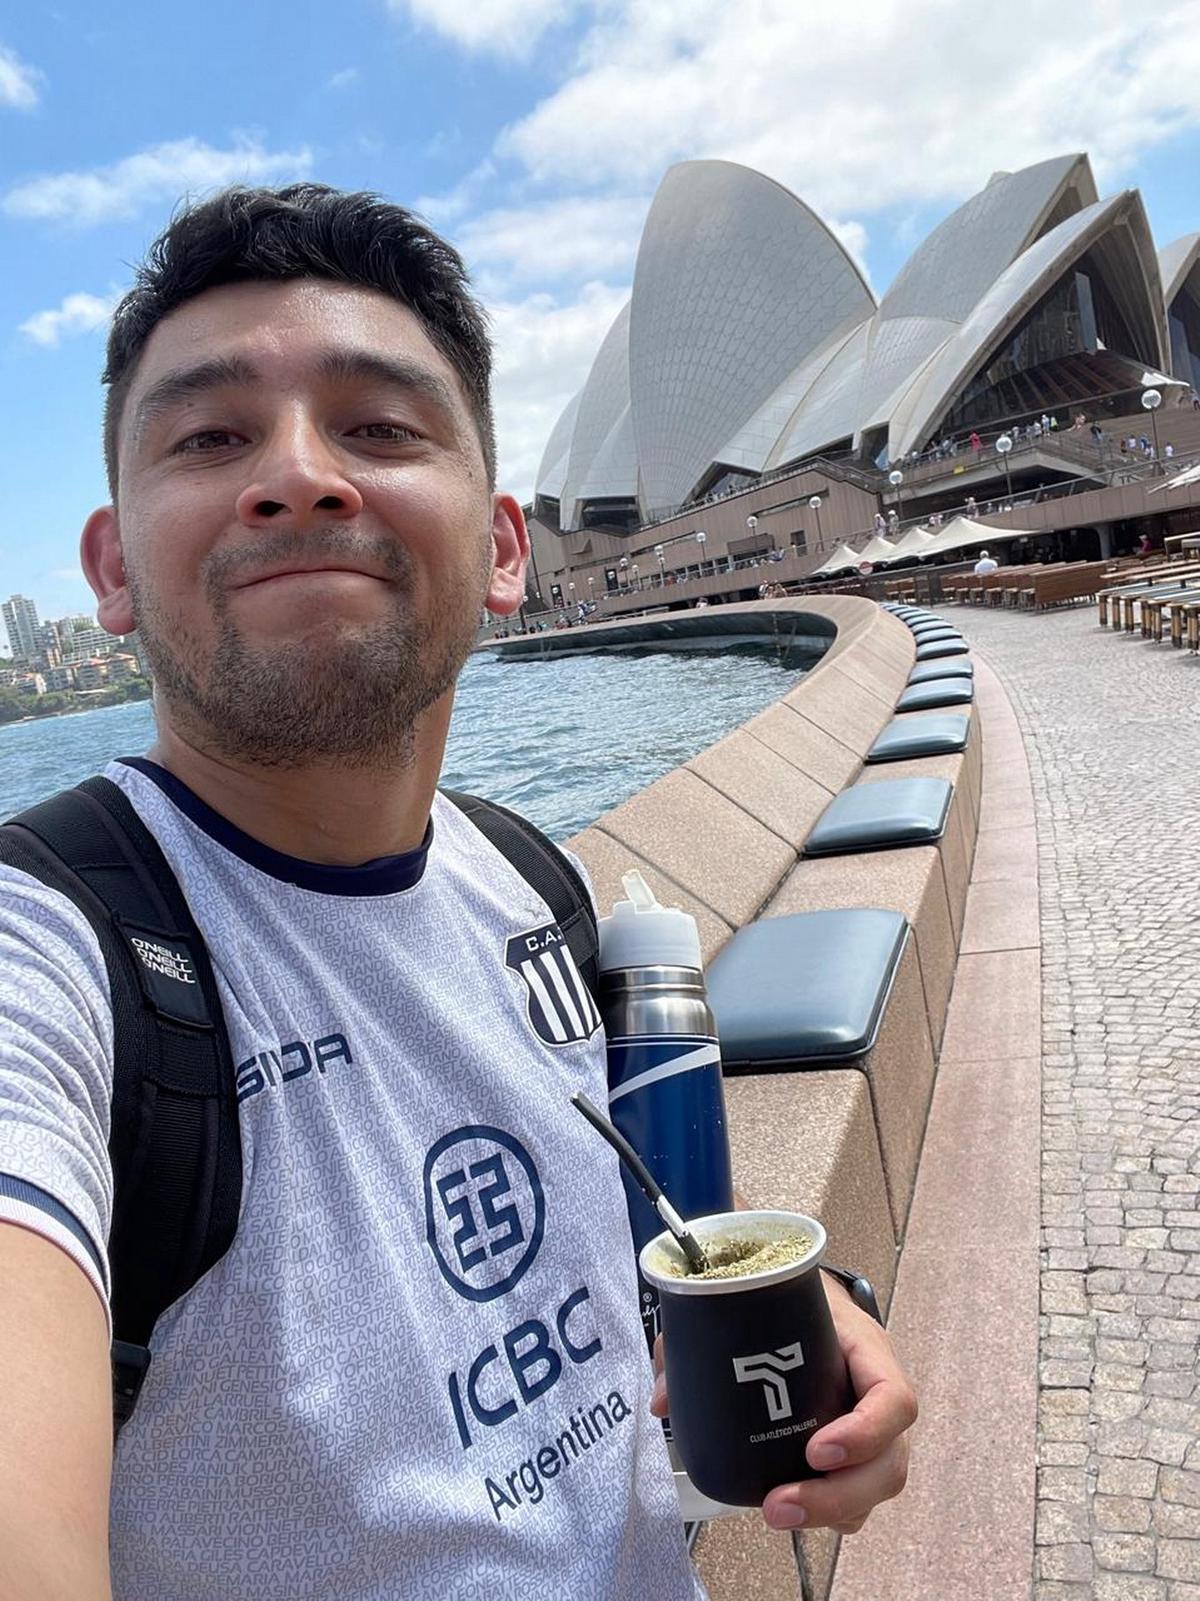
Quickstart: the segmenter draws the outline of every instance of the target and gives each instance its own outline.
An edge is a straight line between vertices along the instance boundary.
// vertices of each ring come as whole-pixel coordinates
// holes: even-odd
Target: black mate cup
[[[693,1486],[705,1496],[728,1505],[758,1506],[775,1486],[821,1475],[807,1465],[805,1450],[811,1434],[854,1407],[852,1390],[819,1273],[827,1238],[819,1221],[801,1214],[764,1210],[722,1213],[689,1220],[689,1228],[706,1250],[726,1240],[774,1241],[807,1237],[808,1243],[790,1262],[769,1270],[729,1278],[705,1279],[677,1275],[687,1263],[672,1235],[665,1231],[647,1244],[639,1256],[642,1274],[659,1292],[671,1426],[678,1455]]]

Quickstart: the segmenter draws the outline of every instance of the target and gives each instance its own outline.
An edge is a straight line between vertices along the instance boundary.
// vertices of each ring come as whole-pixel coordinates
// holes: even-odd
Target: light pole
[[[621,588],[627,591],[628,587],[628,572],[630,564],[628,556],[621,556],[619,563],[619,567],[621,578]]]
[[[904,475],[900,469],[896,468],[888,474],[888,482],[896,492],[897,514],[897,523],[902,523],[903,516],[902,487],[904,480]]]
[[[755,540],[758,524],[758,520],[757,516],[752,514],[746,517],[746,524],[751,541]],[[750,553],[752,559],[757,563],[757,550],[752,549]]]
[[[1007,500],[1011,503],[1012,495],[1011,477],[1008,457],[1013,448],[1013,439],[1008,433],[1002,433],[995,441],[996,451],[1001,455],[1005,468],[1007,492]]]
[[[823,549],[823,540],[820,517],[821,497],[818,493],[809,498],[809,507],[814,511],[817,527],[817,550]]]
[[[638,564],[636,562],[631,565],[630,571],[632,576],[633,584],[634,589],[640,589],[639,570]]]
[[[1160,391],[1154,388],[1149,388],[1141,394],[1141,404],[1144,409],[1150,412],[1154,439],[1155,471],[1159,470],[1158,464],[1160,455],[1156,416],[1157,410],[1162,402],[1162,396]]]
[[[695,536],[696,541],[699,548],[699,562],[700,576],[703,577],[704,558],[705,548],[707,537],[706,531],[702,529],[696,531]]]
[[[665,561],[664,548],[663,544],[659,543],[654,546],[654,553],[657,559],[660,571],[660,586],[665,585]]]
[[[587,580],[589,592],[589,603],[594,602],[594,590],[595,580],[594,576],[589,575]]]

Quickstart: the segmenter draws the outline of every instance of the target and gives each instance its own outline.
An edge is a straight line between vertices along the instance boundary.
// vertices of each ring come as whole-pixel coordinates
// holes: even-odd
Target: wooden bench
[[[1170,641],[1173,648],[1183,648],[1186,639],[1186,647],[1193,654],[1200,653],[1200,593],[1187,596],[1173,598],[1162,603],[1170,611]],[[1159,635],[1161,639],[1161,624]]]
[[[1090,598],[1107,583],[1110,575],[1106,562],[1074,563],[1033,572],[1028,582],[1019,588],[1019,602],[1022,607],[1041,609],[1049,606]]]
[[[1177,580],[1182,588],[1184,582],[1200,577],[1200,565],[1192,562],[1177,562],[1145,569],[1134,578],[1131,574],[1124,582],[1110,584],[1097,595],[1099,627],[1108,626],[1110,608],[1112,612],[1112,627],[1117,628],[1124,626],[1131,632],[1133,625],[1132,605],[1123,610],[1125,600],[1140,601],[1141,595],[1169,594],[1171,584]]]

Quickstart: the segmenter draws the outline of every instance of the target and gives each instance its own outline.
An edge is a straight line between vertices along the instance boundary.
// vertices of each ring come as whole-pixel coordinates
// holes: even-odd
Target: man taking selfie
[[[138,635],[155,680],[156,744],[11,830],[0,860],[0,1223],[0,1361],[8,1386],[0,1481],[0,1593],[6,1601],[418,1600],[476,1596],[683,1601],[702,1595],[685,1548],[642,1335],[625,1201],[615,1160],[568,1103],[573,1090],[606,1098],[604,1036],[578,960],[565,953],[550,979],[565,992],[563,1039],[536,1028],[520,956],[562,923],[554,874],[575,894],[574,869],[532,864],[437,788],[456,682],[484,608],[510,616],[523,598],[528,541],[518,503],[496,490],[487,327],[454,251],[407,212],[370,196],[301,185],[277,191],[232,189],[179,214],[157,242],[112,321],[104,441],[112,502],[87,519],[81,553],[104,628]],[[827,1290],[860,1403],[810,1442],[836,1470],[772,1492],[764,1512],[772,1527],[855,1527],[903,1485],[913,1399],[883,1331],[831,1280]]]

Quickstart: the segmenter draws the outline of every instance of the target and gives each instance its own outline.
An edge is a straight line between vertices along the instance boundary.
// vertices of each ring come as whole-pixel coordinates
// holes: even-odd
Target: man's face
[[[94,537],[98,548],[117,539],[129,595],[118,588],[101,606],[101,619],[118,631],[128,606],[154,668],[159,692],[174,726],[223,755],[287,768],[322,760],[375,767],[409,755],[416,718],[450,689],[470,647],[485,599],[495,603],[497,561],[521,568],[520,509],[489,491],[482,450],[458,377],[407,307],[373,291],[306,279],[282,283],[246,283],[208,291],[164,319],[147,343],[121,419],[117,518]]]

